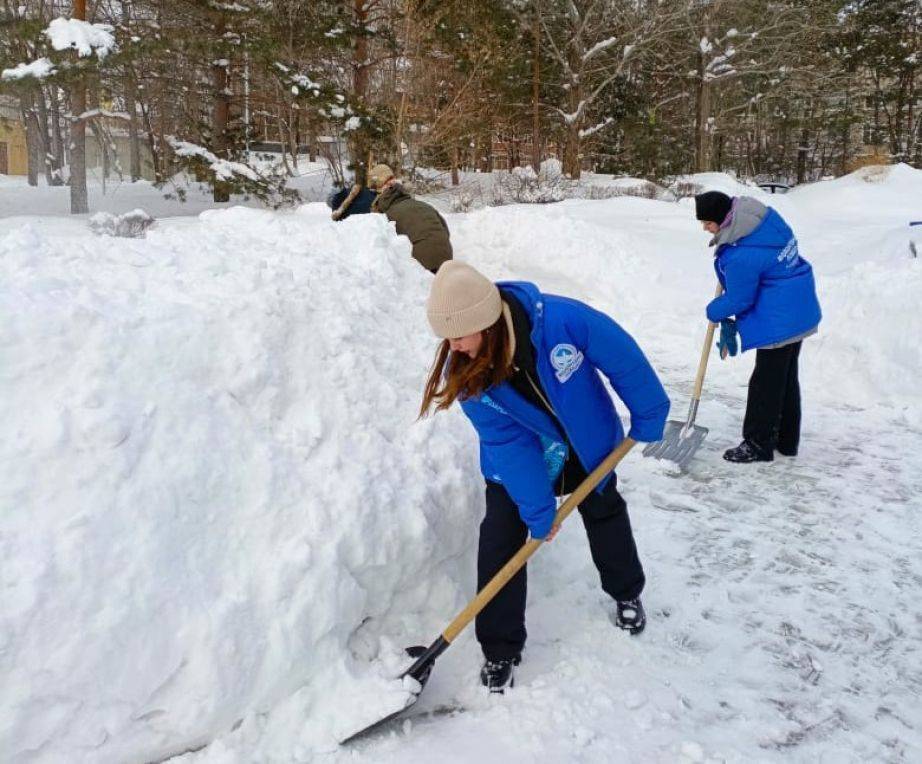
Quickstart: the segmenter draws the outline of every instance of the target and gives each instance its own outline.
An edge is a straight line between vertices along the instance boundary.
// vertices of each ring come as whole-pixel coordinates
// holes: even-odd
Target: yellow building
[[[17,110],[0,105],[0,174],[9,175],[20,175],[24,176],[28,174],[28,154],[25,128]]]

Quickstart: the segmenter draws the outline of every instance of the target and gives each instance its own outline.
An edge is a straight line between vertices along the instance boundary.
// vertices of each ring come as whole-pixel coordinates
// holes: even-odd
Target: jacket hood
[[[534,283],[522,281],[501,281],[496,284],[501,291],[510,291],[513,295],[521,304],[528,314],[533,327],[535,325],[535,320],[540,311],[542,300],[542,294],[538,288]]]
[[[385,212],[395,203],[403,199],[409,198],[409,195],[403,190],[402,186],[398,183],[378,195],[374,202],[374,209],[380,212]]]
[[[752,197],[742,196],[735,199],[731,212],[732,218],[730,225],[718,232],[710,242],[710,246],[719,246],[733,243],[750,234],[758,228],[767,215],[769,208]]]

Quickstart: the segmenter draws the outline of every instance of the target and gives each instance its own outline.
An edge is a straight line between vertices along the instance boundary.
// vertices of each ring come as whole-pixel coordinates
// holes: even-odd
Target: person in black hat
[[[750,380],[741,444],[723,453],[726,460],[740,463],[773,460],[775,450],[786,456],[796,456],[799,447],[801,416],[801,401],[798,374],[798,359],[803,339],[816,333],[821,316],[812,267],[799,253],[797,241],[791,229],[777,211],[750,197],[731,197],[719,191],[709,191],[695,196],[696,217],[713,237],[709,245],[715,247],[714,268],[725,293],[709,303],[706,310],[708,320],[720,324],[720,339],[717,345],[722,358],[736,355],[738,332],[742,351],[757,349],[755,367]]]

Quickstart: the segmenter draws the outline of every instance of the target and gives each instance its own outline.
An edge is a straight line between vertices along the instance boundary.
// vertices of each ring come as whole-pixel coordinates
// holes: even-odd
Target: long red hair
[[[451,351],[449,340],[443,340],[436,352],[435,359],[426,384],[419,417],[425,417],[434,405],[436,412],[449,408],[457,399],[463,400],[479,395],[489,388],[499,384],[511,377],[513,370],[509,355],[510,339],[505,319],[502,314],[495,323],[483,331],[483,338],[479,354],[473,359],[463,353]]]

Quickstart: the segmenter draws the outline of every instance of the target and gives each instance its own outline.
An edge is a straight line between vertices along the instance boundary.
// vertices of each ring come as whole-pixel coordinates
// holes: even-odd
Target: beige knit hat
[[[427,305],[427,316],[435,335],[445,339],[454,339],[474,334],[489,327],[497,321],[502,313],[502,299],[496,285],[468,264],[455,260],[448,260],[441,265],[433,281]]]
[[[371,168],[368,174],[367,183],[368,187],[374,190],[378,189],[394,176],[393,170],[387,164],[377,164]]]

